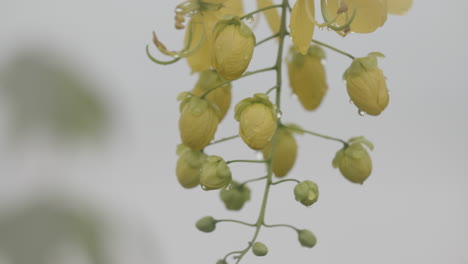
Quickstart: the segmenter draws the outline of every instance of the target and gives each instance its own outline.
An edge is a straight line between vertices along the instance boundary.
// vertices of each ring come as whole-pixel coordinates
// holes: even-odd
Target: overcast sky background
[[[343,39],[332,32],[316,30],[315,38],[336,46],[356,56],[362,56],[378,50],[388,56],[378,62],[388,79],[390,104],[380,117],[359,116],[356,107],[350,103],[341,76],[351,61],[346,57],[328,50],[326,66],[329,90],[321,107],[316,112],[305,112],[291,94],[287,80],[283,88],[283,120],[300,124],[307,129],[346,139],[363,134],[376,145],[371,155],[375,169],[363,186],[348,183],[330,164],[340,144],[309,136],[298,136],[299,154],[297,162],[289,177],[314,180],[320,187],[320,198],[316,205],[308,209],[294,201],[291,183],[272,187],[267,213],[267,223],[286,223],[312,230],[319,240],[315,249],[301,248],[294,232],[287,229],[262,229],[259,239],[269,246],[269,255],[260,259],[248,253],[242,263],[359,263],[363,264],[418,263],[432,264],[443,263],[468,264],[468,164],[468,95],[467,84],[468,38],[465,33],[467,2],[458,0],[416,0],[412,9],[406,16],[390,16],[383,28],[370,35],[353,34]],[[174,8],[178,1],[164,0],[123,1],[117,0],[40,0],[0,0],[0,69],[20,51],[38,49],[57,55],[70,64],[85,78],[99,87],[98,93],[106,97],[113,114],[113,124],[110,138],[98,147],[81,147],[72,150],[34,142],[15,150],[8,149],[6,116],[0,118],[0,178],[0,206],[7,207],[29,201],[46,194],[75,199],[108,213],[117,222],[128,222],[142,229],[156,242],[149,250],[157,252],[158,263],[214,263],[228,252],[243,249],[254,232],[249,228],[228,223],[219,225],[214,233],[204,234],[194,228],[195,220],[207,214],[221,219],[230,217],[251,222],[256,219],[264,184],[252,183],[252,199],[241,212],[227,212],[218,197],[218,191],[186,190],[180,187],[175,178],[176,146],[180,141],[177,128],[178,112],[177,93],[191,89],[196,79],[184,61],[168,66],[155,65],[145,57],[144,48],[151,40],[151,33],[154,29],[167,46],[179,49],[184,35],[173,27]],[[233,83],[233,104],[254,93],[265,91],[274,85],[274,74],[266,73]],[[240,139],[206,149],[208,153],[222,156],[226,159],[256,159],[256,153],[246,147]],[[274,62],[275,43],[271,42],[256,50],[249,70],[267,67]],[[231,166],[234,179],[243,180],[264,175],[262,165],[245,165],[236,163]],[[216,138],[234,135],[238,129],[231,108],[218,130]],[[118,263],[146,263],[138,255],[139,249],[134,242],[126,250],[120,250]],[[255,29],[258,40],[270,35],[262,16]],[[250,1],[244,6],[247,11],[253,10],[254,4]]]

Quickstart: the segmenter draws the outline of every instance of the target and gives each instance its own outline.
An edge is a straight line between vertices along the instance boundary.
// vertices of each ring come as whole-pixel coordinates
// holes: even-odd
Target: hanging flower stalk
[[[175,51],[166,47],[154,32],[153,45],[169,60],[161,60],[152,55],[149,44],[146,49],[149,59],[159,64],[171,64],[183,59],[187,61],[191,72],[198,72],[199,78],[192,90],[179,94],[180,106],[179,132],[182,144],[177,148],[176,178],[182,187],[189,189],[199,186],[206,191],[219,190],[219,196],[227,210],[241,211],[256,193],[248,186],[255,182],[263,182],[265,186],[257,218],[250,223],[232,219],[218,219],[207,215],[196,222],[196,228],[207,233],[215,231],[219,223],[232,222],[254,229],[246,247],[224,254],[216,264],[239,263],[249,252],[258,257],[274,256],[277,252],[268,248],[266,241],[259,241],[260,230],[265,228],[286,227],[297,233],[298,245],[308,248],[316,246],[317,238],[312,231],[287,224],[266,224],[266,206],[272,187],[283,183],[295,182],[289,198],[307,207],[313,207],[319,200],[319,185],[310,172],[303,180],[292,178],[295,168],[301,166],[296,162],[302,147],[309,148],[300,138],[307,134],[342,144],[331,163],[351,183],[362,184],[369,179],[372,172],[372,160],[369,153],[375,146],[364,137],[353,137],[347,141],[305,129],[298,125],[283,123],[281,99],[284,93],[283,67],[286,61],[290,87],[302,107],[311,114],[319,114],[319,106],[327,104],[326,94],[329,89],[339,89],[348,94],[361,115],[377,116],[383,114],[389,103],[389,97],[386,78],[377,63],[377,58],[384,56],[378,52],[372,52],[363,57],[358,57],[314,38],[315,28],[326,28],[344,37],[349,33],[372,33],[387,23],[389,14],[404,14],[411,8],[412,0],[257,0],[257,9],[244,15],[242,0],[188,0],[175,7],[175,28],[186,32],[182,50]],[[252,96],[236,102],[230,114],[232,93],[244,87],[233,87],[232,83],[240,79],[270,71],[276,74],[274,87],[265,87],[257,84],[252,90]],[[352,59],[343,75],[345,87],[329,87],[324,62],[326,54],[323,47]],[[246,159],[224,160],[221,153],[211,153],[210,146],[241,138],[246,148],[262,152],[263,159]],[[274,64],[258,69],[249,69],[251,61],[260,45],[273,39],[277,40]],[[230,168],[237,163],[257,163],[265,166],[265,175],[235,175]],[[261,32],[256,32],[243,20],[250,19],[259,14],[265,15],[272,34],[258,41]],[[228,122],[238,121],[238,129],[230,136],[225,137],[216,135],[221,121]],[[290,45],[289,52],[285,55],[286,45]],[[353,115],[357,113],[352,111],[342,115]],[[336,74],[328,74],[332,78],[338,78]]]

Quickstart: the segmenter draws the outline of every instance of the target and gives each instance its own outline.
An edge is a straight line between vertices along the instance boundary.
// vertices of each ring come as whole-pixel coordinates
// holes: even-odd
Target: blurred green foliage
[[[14,136],[25,136],[31,133],[44,133],[58,139],[72,141],[79,139],[101,136],[105,134],[109,119],[109,113],[106,108],[105,102],[97,95],[95,88],[79,75],[73,66],[64,62],[64,58],[42,51],[27,51],[18,53],[8,64],[2,66],[3,70],[0,74],[0,97],[5,105],[9,108],[11,124],[9,124]]]

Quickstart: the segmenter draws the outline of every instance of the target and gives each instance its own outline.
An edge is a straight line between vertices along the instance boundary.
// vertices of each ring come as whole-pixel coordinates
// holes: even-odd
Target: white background
[[[312,230],[319,238],[315,249],[301,248],[293,231],[286,229],[262,229],[258,239],[268,245],[270,251],[267,257],[258,258],[249,253],[242,263],[378,263],[382,264],[399,263],[468,263],[468,168],[468,118],[467,64],[468,58],[465,13],[468,3],[460,0],[416,0],[412,9],[406,16],[390,16],[384,27],[369,35],[351,35],[343,39],[332,32],[316,30],[315,38],[334,45],[357,56],[363,56],[372,51],[379,51],[388,56],[379,63],[387,78],[391,95],[389,107],[379,117],[359,116],[356,107],[350,103],[341,76],[351,61],[347,58],[328,50],[326,67],[330,89],[320,109],[314,112],[305,112],[291,95],[287,80],[283,89],[283,118],[285,122],[295,122],[308,129],[343,138],[364,135],[377,146],[371,154],[375,170],[363,186],[348,183],[331,165],[331,159],[341,145],[310,136],[298,136],[299,154],[296,165],[289,177],[313,180],[319,184],[321,197],[315,206],[306,208],[295,202],[292,192],[293,184],[288,183],[272,188],[267,213],[267,223],[287,223]],[[226,212],[216,193],[182,189],[175,179],[175,147],[179,142],[177,127],[178,105],[175,99],[179,92],[191,89],[196,79],[184,61],[167,67],[153,64],[145,57],[144,48],[151,40],[151,32],[155,29],[163,42],[174,49],[181,48],[183,34],[173,28],[173,10],[178,1],[165,0],[139,1],[100,0],[60,1],[0,0],[0,66],[22,48],[42,48],[60,55],[79,69],[81,73],[102,88],[99,92],[107,96],[112,107],[114,122],[111,139],[103,146],[63,152],[36,142],[17,151],[0,149],[0,204],[5,207],[24,202],[47,193],[73,198],[115,215],[145,229],[157,242],[154,248],[160,263],[214,263],[227,252],[244,248],[253,234],[250,228],[227,223],[219,225],[213,234],[204,234],[194,229],[194,221],[205,215],[223,218],[232,217],[251,222],[255,220],[259,208],[263,184],[252,184],[252,201],[239,213]],[[265,91],[274,84],[273,72],[234,82],[234,103],[254,93]],[[238,139],[207,150],[226,159],[255,158],[255,154]],[[273,64],[274,42],[257,49],[249,70],[255,70]],[[244,165],[236,163],[231,166],[235,180],[243,180],[263,175],[262,165]],[[237,129],[232,108],[216,134],[217,138],[235,134]],[[120,252],[121,257],[116,263],[146,263],[127,249]],[[259,39],[269,35],[262,16],[256,30]],[[255,4],[248,2],[245,10],[252,11]],[[3,147],[7,138],[1,133]]]

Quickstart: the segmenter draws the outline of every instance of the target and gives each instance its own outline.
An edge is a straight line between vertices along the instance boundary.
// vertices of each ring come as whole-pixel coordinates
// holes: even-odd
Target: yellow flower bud
[[[252,252],[253,250],[254,255],[259,256],[263,256],[267,255],[268,251],[268,249],[265,244],[264,244],[261,242],[255,242],[252,247]]]
[[[176,166],[176,175],[179,182],[184,188],[194,188],[199,184],[200,180],[200,171],[202,164],[205,162],[207,155],[199,151],[195,151],[182,144],[177,147],[178,149],[177,153],[179,156]]]
[[[266,147],[270,142],[277,128],[277,117],[276,110],[266,94],[257,93],[251,98],[247,98],[238,103],[235,108],[235,117],[238,122],[239,120],[239,133],[244,142],[251,148],[255,150],[260,150]]]
[[[370,176],[372,169],[372,162],[367,150],[363,147],[361,143],[363,143],[369,146],[366,142],[355,141],[348,146],[344,148],[337,152],[332,164],[334,168],[338,168],[343,176],[347,179],[352,182],[361,184]]]
[[[304,229],[299,231],[298,232],[298,239],[301,245],[305,247],[311,248],[315,246],[317,242],[317,240],[315,236],[311,231]]]
[[[288,72],[290,84],[293,91],[297,96],[302,106],[307,110],[314,110],[319,107],[328,89],[325,70],[322,61],[325,57],[325,52],[318,46],[314,45],[309,47],[307,54],[303,55],[296,51],[294,47],[291,47],[288,60]]]
[[[189,93],[184,92],[179,95],[178,99],[182,101],[180,107],[181,113],[179,121],[179,131],[183,143],[194,150],[202,150],[213,138],[218,126],[220,113],[216,105],[206,100],[200,98]]]
[[[310,206],[315,203],[318,199],[319,195],[319,190],[317,184],[311,181],[307,180],[296,185],[294,189],[295,199],[299,202],[306,206]]]
[[[373,32],[384,24],[387,18],[387,0],[327,0],[327,5],[328,17],[331,19],[337,17],[337,12],[341,7],[342,3],[347,6],[347,11],[343,13],[337,18],[336,23],[337,25],[341,26],[345,25],[348,20],[352,15],[356,8],[356,15],[350,26],[351,32],[362,33],[369,33]]]
[[[205,216],[197,221],[196,224],[197,229],[201,230],[200,231],[208,233],[214,231],[216,228],[216,221],[213,217],[209,216]]]
[[[377,56],[384,56],[379,53],[372,53],[365,57],[355,59],[351,65],[346,71],[344,75],[349,96],[356,106],[362,111],[370,115],[379,115],[387,106],[389,102],[389,96],[385,77],[382,71],[377,64]]]
[[[297,145],[296,141],[294,137],[287,127],[278,127],[278,133],[275,146],[275,153],[273,157],[272,165],[273,173],[278,177],[283,177],[288,174],[294,165],[296,159],[297,153]],[[265,159],[268,159],[271,151],[271,143],[269,143],[262,151]]]
[[[209,101],[217,105],[220,110],[220,121],[224,118],[230,106],[231,102],[231,84],[229,83],[225,85],[214,90],[207,94],[205,98]],[[210,89],[218,86],[225,82],[215,71],[209,70],[200,73],[200,77],[193,90],[192,93],[198,96],[200,96]]]
[[[233,80],[239,78],[247,68],[252,57],[255,44],[256,41],[253,33],[249,27],[237,17],[223,19],[217,23],[213,31],[213,42],[212,65],[225,80]]]
[[[185,44],[191,43],[186,50],[195,50],[187,57],[187,61],[193,73],[194,72],[199,72],[209,70],[211,67],[212,60],[211,56],[212,52],[212,31],[217,22],[222,19],[224,15],[228,14],[235,15],[242,15],[243,11],[242,0],[207,0],[198,2],[199,9],[192,15],[186,32],[185,39]]]
[[[230,184],[232,180],[231,172],[225,161],[219,156],[209,156],[206,161],[202,166],[201,171],[200,184],[204,190],[210,190],[219,189],[224,187]]]
[[[314,0],[297,0],[291,11],[290,27],[291,37],[294,44],[297,49],[301,54],[306,55],[313,37],[314,29],[315,25],[314,25],[312,20],[315,15]]]
[[[220,192],[220,197],[223,202],[228,210],[235,210],[237,211],[241,209],[245,203],[246,202],[250,200],[250,190],[247,185],[242,185],[234,181],[233,180],[232,184],[229,189],[222,189]]]

